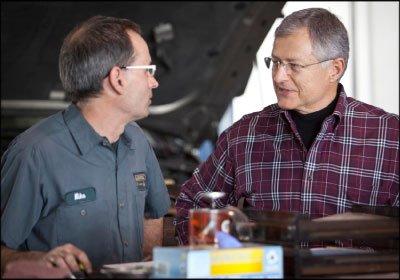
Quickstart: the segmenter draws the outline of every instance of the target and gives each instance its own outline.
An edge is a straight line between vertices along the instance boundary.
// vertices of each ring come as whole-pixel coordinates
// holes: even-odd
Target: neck
[[[77,106],[80,110],[83,116],[86,120],[100,136],[106,137],[110,143],[116,142],[124,131],[125,126],[129,121],[122,115],[118,112],[111,106],[99,98],[91,98],[93,99],[83,102],[78,102]]]

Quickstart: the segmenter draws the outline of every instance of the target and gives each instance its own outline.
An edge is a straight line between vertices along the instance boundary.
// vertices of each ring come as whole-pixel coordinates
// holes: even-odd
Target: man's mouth
[[[278,87],[278,90],[283,91],[295,91],[293,89],[282,87]]]
[[[281,87],[277,87],[278,95],[287,96],[294,92],[295,92],[295,90],[288,88]]]

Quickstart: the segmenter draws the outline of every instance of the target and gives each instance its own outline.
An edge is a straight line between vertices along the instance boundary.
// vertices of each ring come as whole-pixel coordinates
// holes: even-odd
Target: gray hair
[[[134,50],[127,31],[131,30],[139,34],[141,33],[140,28],[137,24],[129,20],[102,16],[95,16],[80,24],[73,29],[66,37],[61,48],[59,58],[59,69],[61,82],[65,90],[73,103],[97,96],[102,89],[102,80],[107,77],[111,69],[116,65],[122,66],[127,64],[131,61],[134,54]]]
[[[349,41],[347,31],[344,25],[337,17],[337,16],[325,9],[319,8],[310,8],[294,12],[285,18],[284,19],[275,31],[275,38],[283,37],[292,34],[301,28],[306,27],[308,31],[312,45],[313,50],[313,54],[319,61],[330,59],[339,58],[343,58],[345,62],[345,70],[347,66],[349,55]]]

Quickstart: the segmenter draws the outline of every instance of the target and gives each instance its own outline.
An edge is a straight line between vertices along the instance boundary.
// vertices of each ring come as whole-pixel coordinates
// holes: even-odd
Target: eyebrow
[[[285,59],[285,61],[290,62],[299,62],[299,59],[293,58],[287,58],[289,59]],[[282,59],[272,54],[271,53],[271,57],[279,60],[282,61]]]

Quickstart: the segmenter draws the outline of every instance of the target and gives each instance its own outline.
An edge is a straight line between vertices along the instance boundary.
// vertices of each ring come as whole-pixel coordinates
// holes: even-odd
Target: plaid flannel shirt
[[[354,204],[377,206],[388,205],[399,207],[399,116],[346,96],[343,86],[339,84],[338,91],[340,95],[333,113],[325,119],[319,132],[309,150],[305,147],[288,111],[280,109],[275,103],[258,112],[248,114],[222,133],[218,139],[214,152],[194,172],[192,177],[182,185],[180,194],[176,202],[177,215],[174,221],[180,244],[188,244],[188,213],[191,208],[210,207],[202,197],[202,192],[221,191],[227,194],[224,198],[217,200],[217,207],[221,208],[227,205],[237,205],[238,200],[243,196],[245,208],[274,211],[284,211],[307,214],[312,218],[316,218],[349,211]]]

